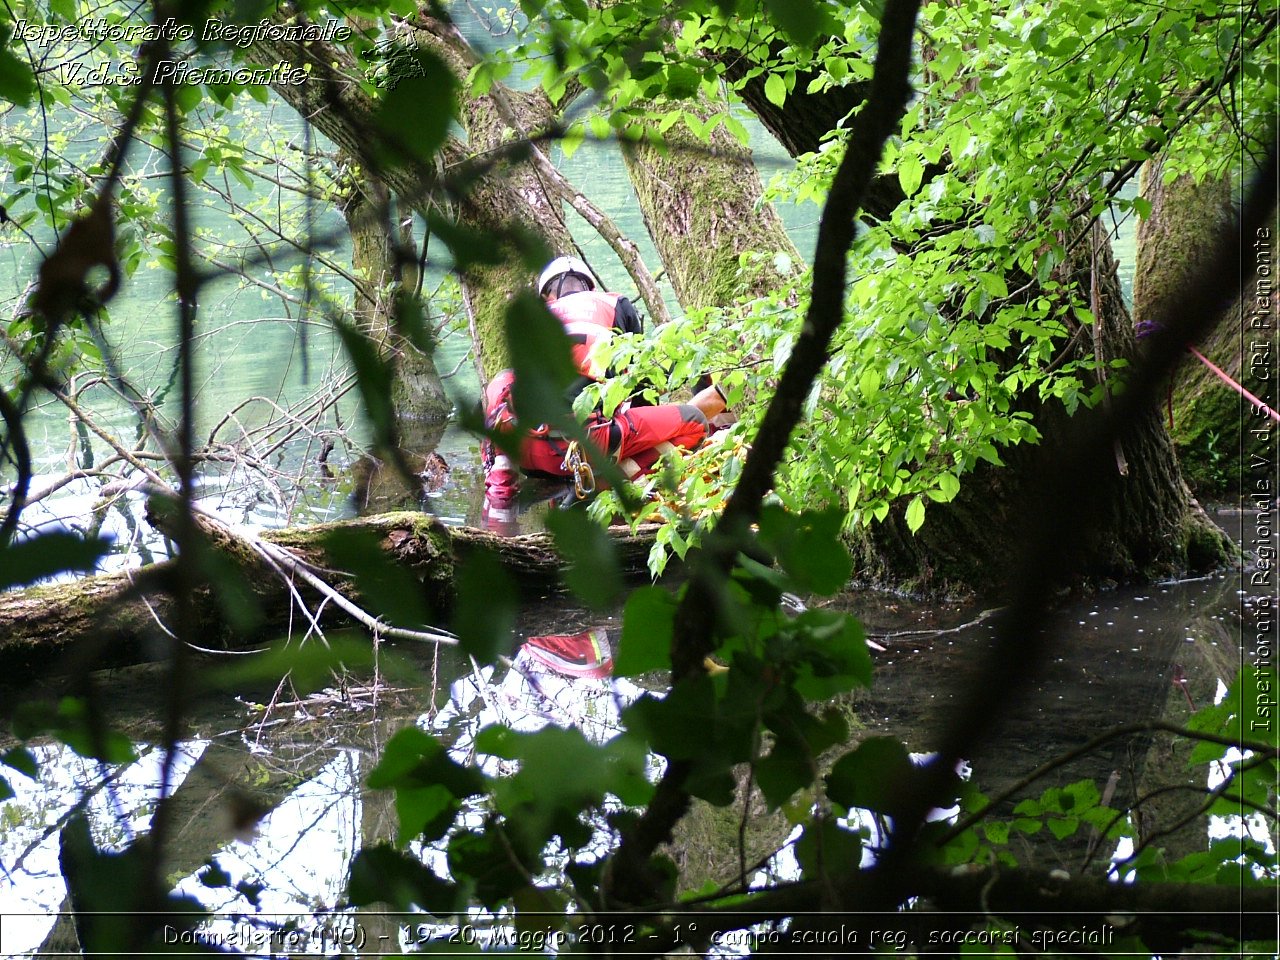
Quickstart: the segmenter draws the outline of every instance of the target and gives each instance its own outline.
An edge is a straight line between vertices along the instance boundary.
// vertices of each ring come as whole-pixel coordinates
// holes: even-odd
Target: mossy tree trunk
[[[922,593],[995,595],[1017,574],[1009,566],[1011,551],[1027,519],[1025,513],[1044,481],[1038,472],[1043,459],[1041,447],[1067,435],[1070,417],[1059,402],[1042,403],[1035,396],[1022,396],[1018,407],[1031,413],[1042,438],[1040,446],[1020,445],[1001,449],[1002,467],[983,462],[964,478],[959,495],[952,502],[931,504],[924,526],[913,535],[906,526],[904,505],[892,510],[886,520],[859,533],[854,548],[860,574],[867,581]],[[1112,466],[1122,478],[1089,540],[1061,545],[1079,553],[1081,577],[1092,582],[1141,580],[1212,568],[1227,556],[1227,539],[1194,501],[1181,476],[1159,409],[1147,410],[1130,440],[1115,449]],[[1104,362],[1135,357],[1137,347],[1108,242],[1102,230],[1093,230],[1088,243],[1065,263],[1058,280],[1085,293],[1086,303],[1095,289],[1096,330],[1070,330],[1075,342],[1069,359],[1086,359],[1096,355]]]
[[[927,593],[995,593],[1007,581],[1009,547],[1023,523],[1028,493],[1035,489],[1039,450],[1025,446],[1003,449],[1004,467],[983,463],[963,479],[960,494],[949,504],[931,504],[924,526],[913,536],[905,521],[905,504],[890,512],[885,521],[860,532],[852,546],[860,576],[869,582]],[[1170,439],[1157,411],[1151,410],[1125,450],[1117,451],[1116,464],[1126,478],[1093,542],[1079,545],[1087,559],[1081,568],[1089,579],[1131,579],[1210,565],[1225,557],[1226,539],[1194,503],[1178,469]],[[1094,303],[1099,325],[1095,334],[1076,337],[1075,358],[1100,353],[1106,361],[1134,356],[1133,329],[1116,277],[1108,239],[1086,222],[1078,225],[1089,237],[1055,273]],[[834,130],[851,109],[849,90],[841,88],[808,95],[802,82],[788,98],[786,111],[778,111],[766,98],[763,83],[747,81],[739,91],[745,102],[792,155],[817,148],[816,129]],[[1047,445],[1064,434],[1068,418],[1060,404],[1043,404],[1029,395],[1021,400]],[[897,203],[896,176],[874,182],[866,213],[883,215]],[[1025,288],[1027,278],[1010,277],[1009,289]],[[731,68],[749,74],[743,63]]]
[[[1232,217],[1232,185],[1229,177],[1207,178],[1198,183],[1185,174],[1166,182],[1163,158],[1144,166],[1140,190],[1151,205],[1150,215],[1139,223],[1137,261],[1134,285],[1134,322],[1140,325],[1168,306],[1168,299],[1206,254],[1201,239]],[[1218,497],[1238,492],[1243,469],[1256,456],[1271,458],[1272,451],[1263,433],[1253,432],[1269,423],[1254,416],[1251,403],[1225,383],[1190,352],[1173,377],[1170,399],[1173,440],[1184,475],[1199,495]],[[1272,276],[1260,276],[1240,291],[1227,278],[1226,287],[1233,301],[1223,319],[1197,349],[1226,374],[1258,396],[1269,378],[1258,374],[1273,369],[1280,345]],[[1274,262],[1274,245],[1280,225],[1274,213],[1266,255]],[[1275,406],[1276,398],[1259,397]]]
[[[36,668],[74,675],[103,667],[151,661],[167,651],[165,631],[174,618],[173,561],[165,561],[136,572],[101,574],[69,582],[0,593],[0,669],[21,675]],[[530,596],[544,597],[562,589],[564,566],[547,535],[510,538],[466,527],[448,527],[420,511],[406,511],[260,533],[261,540],[288,551],[314,569],[326,571],[326,581],[358,604],[363,602],[326,545],[336,531],[368,537],[378,545],[388,560],[413,573],[428,609],[444,618],[453,602],[457,564],[478,550],[490,552]],[[239,575],[259,614],[255,628],[230,622],[227,607],[212,588],[200,588],[192,599],[193,613],[205,643],[232,648],[275,638],[303,621],[295,606],[295,596],[302,595],[324,623],[349,622],[348,617],[299,580],[297,593],[243,541],[232,536],[216,520],[199,519],[209,542]],[[634,533],[616,531],[611,537],[624,572],[643,571],[654,539],[651,528]],[[153,526],[163,527],[163,522],[150,516]]]
[[[282,60],[310,69],[306,83],[273,85],[273,89],[302,116],[369,171],[406,206],[427,218],[445,213],[473,236],[476,245],[497,246],[507,255],[499,265],[475,265],[460,273],[478,370],[485,379],[507,364],[507,349],[503,338],[505,307],[511,296],[530,282],[520,252],[537,236],[553,248],[570,249],[570,240],[556,204],[527,166],[505,162],[467,165],[502,150],[509,127],[499,121],[495,97],[506,96],[534,127],[551,115],[551,104],[541,92],[521,93],[497,85],[491,95],[465,99],[462,119],[468,142],[450,138],[442,148],[434,167],[414,164],[387,165],[370,151],[379,138],[373,132],[379,100],[367,92],[359,66],[348,52],[333,44],[264,40],[253,43],[246,52],[256,63],[269,65]],[[414,21],[413,39],[439,55],[459,77],[465,79],[471,55],[464,39],[453,28],[424,15]],[[458,170],[474,169],[475,179],[458,181]]]
[[[448,417],[452,409],[432,354],[417,347],[397,330],[396,311],[400,298],[412,295],[411,286],[405,282],[407,265],[410,282],[414,271],[392,224],[389,192],[382,183],[353,171],[349,178],[349,193],[341,207],[352,238],[352,260],[358,279],[354,309],[358,325],[377,345],[383,357],[392,363],[395,373],[392,383],[392,397],[398,417],[409,420],[438,421]]]
[[[519,151],[511,151],[512,135],[519,136],[507,117],[526,132],[547,128],[554,114],[554,106],[542,90],[520,91],[495,82],[488,94],[463,98],[461,119],[467,143],[452,143],[450,164],[476,162],[487,164],[484,174],[454,195],[452,214],[486,244],[504,238],[523,237],[525,251],[540,241],[555,253],[574,249],[559,201]],[[533,279],[518,247],[506,243],[501,264],[479,263],[464,270],[461,276],[478,370],[485,381],[510,364],[504,321],[507,302],[519,291],[532,289]],[[464,86],[476,56],[456,27],[423,13],[413,21],[414,39],[441,57]]]
[[[799,267],[802,260],[773,207],[762,203],[763,187],[750,150],[730,134],[723,124],[716,126],[708,142],[697,137],[682,120],[666,130],[662,151],[643,141],[624,146],[623,155],[649,233],[653,239],[680,304],[686,309],[731,306],[736,300],[763,296],[777,287],[781,275]],[[650,103],[651,126],[658,129],[666,112],[693,113],[706,125],[729,110],[727,102],[705,98],[669,107]],[[750,253],[750,262],[741,259]]]

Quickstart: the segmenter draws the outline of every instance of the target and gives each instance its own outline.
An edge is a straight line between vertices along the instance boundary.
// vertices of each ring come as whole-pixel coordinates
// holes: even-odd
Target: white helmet
[[[588,282],[590,289],[595,289],[598,284],[589,267],[580,259],[569,256],[560,256],[551,261],[544,269],[539,277],[537,285],[537,291],[540,295],[544,294],[548,286],[559,277],[571,274],[579,276]]]

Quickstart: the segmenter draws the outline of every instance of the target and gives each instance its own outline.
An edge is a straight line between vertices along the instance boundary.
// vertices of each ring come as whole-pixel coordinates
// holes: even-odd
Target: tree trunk
[[[382,356],[393,364],[392,399],[398,417],[409,420],[438,421],[448,418],[451,406],[432,355],[421,350],[397,331],[395,314],[398,298],[409,295],[403,282],[405,258],[400,251],[390,214],[390,196],[384,184],[369,177],[350,173],[349,194],[341,208],[352,238],[352,261],[360,281],[356,292],[354,311],[359,326],[377,345]]]
[[[245,51],[255,63],[269,65],[282,60],[310,68],[306,83],[272,86],[277,94],[345,152],[356,158],[406,204],[427,219],[447,215],[489,254],[495,246],[504,254],[499,265],[476,263],[460,272],[479,372],[486,379],[509,364],[503,330],[506,305],[512,294],[530,283],[517,242],[528,245],[530,233],[547,241],[553,248],[571,250],[571,241],[557,206],[528,166],[505,162],[468,167],[474,160],[505,149],[506,126],[500,121],[494,96],[506,96],[535,128],[551,114],[551,105],[543,93],[524,93],[501,88],[490,96],[464,98],[462,120],[468,139],[466,146],[451,137],[437,156],[436,168],[417,164],[385,165],[371,150],[379,140],[373,123],[379,101],[364,90],[362,73],[351,54],[334,44],[260,40]],[[470,63],[465,40],[452,28],[424,15],[415,20],[414,39],[438,54],[460,79],[465,80]]]
[[[815,92],[809,92],[810,83],[821,75],[815,70],[797,70],[793,90],[780,108],[766,94],[767,71],[756,71],[758,65],[752,57],[739,53],[718,52],[710,55],[723,65],[725,78],[764,127],[794,158],[819,151],[851,113],[865,102],[870,86],[869,81],[827,85]],[[895,173],[875,177],[870,186],[863,207],[864,214],[880,219],[886,218],[905,197]],[[938,165],[928,165],[924,174],[925,183],[941,169]],[[776,54],[783,48],[780,41],[774,40],[768,55]]]
[[[462,124],[467,135],[466,158],[503,157],[479,179],[465,186],[465,191],[455,202],[455,214],[461,224],[472,230],[480,243],[520,235],[543,240],[554,251],[571,251],[573,247],[559,201],[519,152],[509,152],[513,130],[505,115],[511,112],[522,129],[531,131],[547,127],[553,114],[553,105],[542,90],[518,91],[495,82],[490,94],[461,98]],[[485,381],[510,364],[510,351],[505,339],[505,314],[507,302],[520,290],[532,290],[534,280],[519,250],[507,244],[502,262],[478,264],[462,272],[464,298],[468,309],[478,370]],[[414,38],[444,59],[464,87],[475,55],[456,27],[421,13],[414,21]]]
[[[708,144],[699,138],[680,120],[663,135],[665,147],[662,151],[643,141],[624,145],[623,156],[649,232],[659,252],[680,304],[686,309],[727,307],[740,299],[765,296],[779,285],[781,265],[785,275],[803,262],[772,206],[760,203],[764,189],[749,148],[742,145],[722,125],[715,127]],[[648,106],[655,115],[649,124],[656,129],[665,110],[696,114],[705,123],[728,110],[728,103],[701,99],[664,108],[654,103]],[[751,253],[759,258],[744,265],[739,258]]]
[[[949,504],[931,504],[923,527],[913,535],[905,523],[905,505],[898,505],[883,522],[859,532],[852,545],[860,578],[869,583],[919,592],[943,594],[993,593],[1007,578],[1005,564],[1030,491],[1035,488],[1039,450],[1026,444],[1001,450],[1004,468],[983,462],[963,478],[960,494]],[[1195,504],[1181,477],[1167,432],[1157,412],[1152,410],[1132,443],[1117,453],[1117,468],[1127,475],[1119,497],[1110,505],[1107,522],[1092,543],[1079,545],[1089,558],[1084,575],[1093,580],[1142,578],[1208,567],[1223,561],[1229,547],[1225,537]],[[1100,230],[1090,230],[1090,242],[1058,271],[1090,300],[1091,290],[1097,289],[1098,335],[1082,338],[1076,356],[1099,351],[1109,360],[1134,355],[1132,326],[1117,283],[1109,243]],[[808,94],[802,77],[780,111],[765,97],[763,78],[745,81],[738,93],[792,155],[818,148],[814,133],[824,125],[831,131],[847,114],[860,90],[833,86],[818,94]],[[1069,419],[1060,404],[1045,405],[1027,396],[1022,406],[1035,413],[1035,424],[1047,445],[1063,435]],[[876,180],[865,213],[884,217],[902,198],[894,175]],[[728,75],[746,76],[748,64],[731,63]],[[1017,289],[1026,282],[1010,280],[1009,289]]]
[[[273,755],[269,760],[250,751],[248,742],[239,738],[220,738],[210,742],[177,788],[166,800],[171,826],[165,850],[164,875],[179,879],[200,870],[211,857],[242,834],[249,832],[247,826],[279,807],[299,785],[313,777],[329,758],[322,752],[298,751],[299,756]]]
[[[1041,488],[1042,446],[1067,435],[1070,418],[1061,404],[1023,397],[1021,408],[1031,411],[1043,445],[1022,444],[1001,450],[1004,467],[983,462],[963,479],[959,495],[951,502],[930,504],[924,526],[913,535],[905,522],[905,505],[896,505],[884,522],[859,531],[854,544],[857,574],[866,582],[925,594],[990,596],[999,593],[1012,574],[1009,545],[1017,542],[1035,491]],[[1124,478],[1090,541],[1062,545],[1080,552],[1082,577],[1089,582],[1144,580],[1209,569],[1223,562],[1229,551],[1228,539],[1195,503],[1181,478],[1171,444],[1158,410],[1150,409],[1131,442],[1115,450],[1114,467]],[[1064,266],[1063,282],[1088,292],[1097,278],[1096,331],[1077,338],[1076,357],[1086,357],[1100,349],[1104,361],[1135,356],[1136,345],[1108,242],[1100,230],[1094,230],[1091,243]]]
[[[1141,799],[1135,818],[1137,840],[1150,842],[1163,850],[1167,863],[1208,848],[1207,817],[1201,809],[1211,771],[1209,763],[1191,764],[1191,757],[1197,742],[1183,737],[1153,736],[1133,746],[1133,774],[1138,778],[1132,800]],[[1146,699],[1152,719],[1185,728],[1196,711],[1214,703],[1221,680],[1236,675],[1244,658],[1239,635],[1217,617],[1204,614],[1191,619],[1172,641],[1170,671],[1156,678],[1156,697]]]
[[[171,562],[165,562],[135,571],[94,576],[71,582],[0,594],[0,669],[21,671],[51,667],[60,672],[76,672],[161,658],[167,648],[161,625],[172,621]],[[327,536],[335,530],[364,531],[376,537],[386,555],[415,574],[429,608],[443,616],[452,607],[455,565],[476,549],[490,550],[530,597],[559,591],[564,566],[547,535],[506,538],[470,528],[446,526],[427,514],[404,512],[261,533],[260,537],[327,571],[334,567],[324,548]],[[208,644],[234,648],[278,636],[299,618],[286,584],[240,541],[205,523],[210,541],[244,574],[264,615],[258,629],[247,632],[232,629],[216,596],[204,588],[195,599],[195,615]],[[637,533],[615,532],[614,539],[624,571],[643,571],[653,539],[651,530]],[[359,604],[359,599],[342,575],[326,579]],[[319,596],[299,582],[298,588],[313,611],[319,606]],[[322,623],[342,622],[345,616],[326,603]]]
[[[1270,461],[1274,454],[1264,433],[1251,432],[1271,422],[1253,416],[1251,403],[1226,384],[1190,352],[1173,377],[1170,396],[1171,432],[1183,473],[1197,494],[1218,497],[1240,492],[1243,468],[1256,456]],[[1199,240],[1232,217],[1231,179],[1211,177],[1198,184],[1187,174],[1165,183],[1163,159],[1156,159],[1144,166],[1140,190],[1152,206],[1150,215],[1139,223],[1137,262],[1134,284],[1134,322],[1139,325],[1165,308],[1169,297],[1207,254]],[[1225,317],[1197,349],[1230,377],[1270,404],[1276,405],[1276,398],[1263,395],[1280,346],[1272,276],[1259,276],[1235,297]],[[1273,215],[1270,244],[1280,232],[1280,223]],[[1274,262],[1274,246],[1265,248],[1269,261]]]

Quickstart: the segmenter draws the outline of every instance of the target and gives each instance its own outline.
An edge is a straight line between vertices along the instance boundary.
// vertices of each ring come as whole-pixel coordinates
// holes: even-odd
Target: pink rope
[[[1188,350],[1195,356],[1221,380],[1263,411],[1272,419],[1280,423],[1280,413],[1270,407],[1244,388],[1192,346],[1188,346]]]

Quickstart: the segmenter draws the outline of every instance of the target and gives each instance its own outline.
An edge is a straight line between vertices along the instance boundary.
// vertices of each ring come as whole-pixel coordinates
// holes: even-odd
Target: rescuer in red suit
[[[668,449],[696,447],[708,433],[708,418],[725,411],[724,397],[713,384],[700,392],[689,403],[648,406],[639,401],[624,402],[610,419],[594,412],[584,424],[590,443],[616,460],[629,480],[649,472]],[[571,391],[575,395],[589,382],[601,380],[607,373],[594,362],[593,347],[619,333],[642,333],[642,325],[633,305],[624,296],[600,291],[588,266],[578,258],[562,256],[552,261],[540,275],[537,288],[552,314],[560,320],[572,344],[572,356],[581,378]],[[521,446],[519,471],[534,477],[573,478],[573,465],[569,461],[569,441],[544,426],[529,432]],[[518,490],[518,473],[511,459],[485,443],[486,499],[490,508],[510,506]],[[512,373],[508,370],[497,375],[485,391],[486,426],[499,429],[515,420],[511,404]]]

